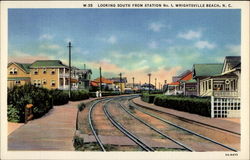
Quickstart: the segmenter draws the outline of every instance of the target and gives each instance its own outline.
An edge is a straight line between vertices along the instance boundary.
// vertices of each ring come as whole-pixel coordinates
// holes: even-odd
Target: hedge
[[[56,89],[52,89],[51,91],[50,89],[50,93],[53,99],[53,104],[56,105],[60,105],[67,104],[69,100],[69,95],[67,91],[64,91]]]
[[[71,95],[70,99],[71,101],[75,101],[87,99],[89,98],[89,93],[87,91],[83,90],[73,90],[72,92],[71,90]]]
[[[191,113],[198,114],[203,116],[207,116],[209,117],[211,112],[210,108],[211,104],[210,98],[200,98],[198,97],[194,98],[182,96],[171,96],[161,95],[157,95],[154,100],[154,104],[160,106],[168,108],[177,109],[175,110],[183,111]]]
[[[27,104],[33,104],[33,112],[34,118],[37,118],[42,116],[50,110],[53,106],[52,97],[49,93],[48,89],[36,87],[32,85],[26,85],[22,86],[16,86],[11,89],[8,89],[8,113],[7,111],[8,117],[8,121],[19,122],[24,122],[24,114],[25,109],[24,109]]]
[[[160,94],[153,94],[143,93],[141,97],[141,100],[148,103],[153,103],[156,96]]]

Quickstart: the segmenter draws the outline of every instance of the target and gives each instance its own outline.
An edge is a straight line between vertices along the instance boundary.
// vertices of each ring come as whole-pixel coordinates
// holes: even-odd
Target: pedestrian
[[[98,99],[99,95],[99,91],[96,91],[96,96]]]

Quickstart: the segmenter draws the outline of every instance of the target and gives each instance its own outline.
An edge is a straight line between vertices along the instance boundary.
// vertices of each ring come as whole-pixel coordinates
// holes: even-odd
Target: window
[[[52,80],[51,82],[51,86],[54,87],[55,87],[56,83],[55,85],[55,80]]]
[[[36,85],[37,83],[36,84],[36,80],[35,80],[33,81],[33,85],[37,86]]]
[[[13,74],[17,74],[17,69],[15,67],[14,70]]]
[[[55,74],[55,70],[54,68],[51,72],[52,76],[53,75]]]
[[[14,74],[14,72],[13,68],[10,68],[9,70],[9,74]]]
[[[38,75],[38,69],[35,69],[34,71],[34,75]]]
[[[15,82],[17,85],[20,84],[20,81],[15,81]]]
[[[41,85],[41,81],[39,79],[37,82],[37,86],[40,87]]]
[[[43,79],[43,85],[46,85],[47,84],[45,79]]]
[[[46,69],[44,67],[43,72],[43,74],[46,74]]]
[[[211,80],[209,80],[209,89],[211,89]]]

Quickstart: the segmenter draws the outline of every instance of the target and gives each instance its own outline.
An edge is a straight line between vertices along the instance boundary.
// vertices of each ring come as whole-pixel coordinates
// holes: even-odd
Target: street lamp
[[[150,94],[150,81],[151,73],[148,74],[149,78],[149,89],[148,93]]]
[[[100,94],[102,91],[102,78],[101,67],[99,68],[100,76]]]

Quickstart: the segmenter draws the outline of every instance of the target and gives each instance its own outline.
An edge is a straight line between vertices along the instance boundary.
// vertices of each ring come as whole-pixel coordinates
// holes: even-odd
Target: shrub
[[[85,103],[81,102],[83,103],[78,104],[78,108],[80,112],[81,111],[86,107]]]
[[[87,99],[89,98],[89,95],[87,91],[83,90],[73,90],[72,92],[71,90],[71,95],[70,99],[71,101],[75,101]]]
[[[67,91],[57,90],[59,89],[53,89],[55,90],[50,90],[50,93],[53,99],[53,104],[56,105],[60,105],[67,104],[69,100],[69,95]]]
[[[52,101],[52,97],[49,93],[48,89],[36,87],[32,85],[25,85],[23,86],[16,86],[11,89],[8,89],[8,119],[9,121],[20,122],[24,122],[24,114],[25,109],[24,109],[27,104],[33,104],[33,112],[34,118],[36,118],[40,117],[49,111],[53,106]]]
[[[143,93],[141,97],[142,101],[149,103],[153,103],[155,98],[155,96],[159,95],[157,94],[153,94]]]
[[[173,96],[159,95],[155,97],[154,104],[156,105],[174,109],[191,113],[193,113],[205,116],[210,116],[210,104],[211,106],[210,99],[208,98],[200,98],[198,97],[194,98],[182,96]]]

